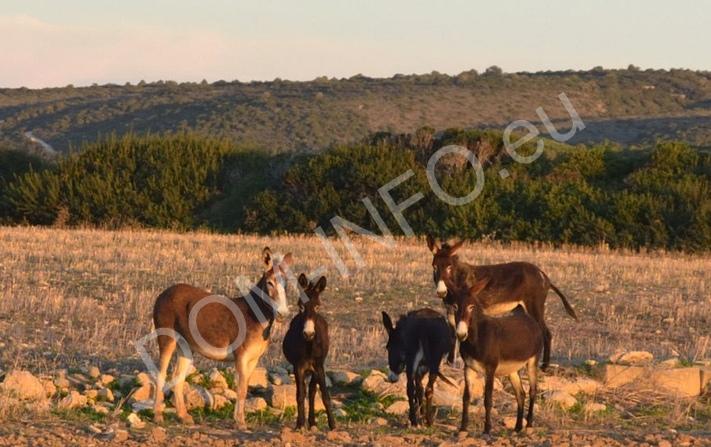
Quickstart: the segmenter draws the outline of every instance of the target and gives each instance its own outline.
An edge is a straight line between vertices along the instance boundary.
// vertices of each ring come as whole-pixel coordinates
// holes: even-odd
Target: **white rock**
[[[594,402],[589,402],[584,405],[584,412],[588,414],[590,414],[602,412],[606,411],[607,408],[605,404],[598,403]]]
[[[576,405],[577,401],[574,397],[566,392],[562,391],[554,391],[548,396],[548,400],[556,404],[562,408],[566,410]]]
[[[127,418],[127,420],[131,428],[141,429],[141,428],[145,427],[145,422],[141,420],[140,416],[139,415],[135,413],[131,413]]]
[[[259,397],[255,397],[253,398],[246,399],[245,404],[245,412],[250,413],[259,411],[263,410],[267,408],[267,402],[263,398]]]
[[[226,389],[230,388],[227,381],[220,371],[215,368],[210,370],[208,376],[208,380],[211,387]]]
[[[97,379],[100,377],[101,373],[99,368],[95,366],[91,366],[88,370],[87,372],[90,378]]]
[[[642,365],[651,363],[653,360],[653,356],[650,352],[644,351],[629,351],[625,352],[619,352],[612,355],[609,359],[611,363],[626,365]]]
[[[47,393],[43,384],[39,379],[27,371],[19,370],[13,370],[7,374],[2,384],[4,391],[10,395],[22,400],[44,400]]]
[[[361,382],[363,380],[361,376],[354,372],[345,370],[329,371],[328,375],[331,379],[336,385],[345,386],[354,385]]]
[[[409,413],[409,405],[407,401],[396,401],[386,408],[385,411],[386,413],[394,415],[401,415]]]
[[[58,408],[63,409],[74,409],[81,408],[87,405],[88,401],[87,397],[81,394],[75,390],[71,390],[69,394],[60,400],[58,404]]]

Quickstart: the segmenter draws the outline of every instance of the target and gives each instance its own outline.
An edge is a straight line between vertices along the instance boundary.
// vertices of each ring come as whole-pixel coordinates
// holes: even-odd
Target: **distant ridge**
[[[360,75],[345,79],[320,78],[306,82],[293,81],[188,83],[166,82],[38,89],[0,89],[0,148],[25,148],[32,144],[25,136],[26,131],[61,152],[102,135],[128,132],[194,130],[272,152],[318,149],[336,144],[354,141],[378,131],[408,132],[425,125],[440,129],[450,127],[502,127],[516,119],[538,120],[535,109],[540,106],[564,128],[567,115],[557,96],[564,91],[588,126],[573,142],[596,142],[608,140],[627,145],[648,143],[658,138],[682,139],[696,146],[711,146],[711,72],[684,70],[640,70],[632,66],[625,70],[568,71],[506,74],[494,67],[481,74],[471,70],[452,76],[435,72],[421,75],[396,75],[390,78],[370,78]]]

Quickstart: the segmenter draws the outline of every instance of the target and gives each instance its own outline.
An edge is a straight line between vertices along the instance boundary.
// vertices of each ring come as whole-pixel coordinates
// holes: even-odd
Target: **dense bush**
[[[238,149],[225,142],[183,134],[175,136],[115,137],[92,144],[48,169],[22,172],[5,186],[1,202],[12,221],[49,225],[60,219],[67,223],[117,226],[129,224],[184,229],[206,226],[222,231],[271,232],[312,232],[319,227],[334,235],[333,219],[336,215],[376,233],[381,231],[362,200],[368,197],[393,234],[403,233],[377,190],[409,170],[413,174],[390,192],[397,204],[419,192],[423,198],[403,213],[416,234],[430,232],[445,236],[595,245],[603,242],[615,247],[645,247],[698,251],[711,249],[711,156],[681,143],[664,142],[649,150],[624,150],[614,146],[572,147],[547,141],[545,154],[532,164],[516,164],[505,154],[499,133],[451,129],[436,135],[432,129],[423,129],[412,135],[378,134],[362,143],[288,157]],[[425,170],[429,157],[446,143],[466,146],[484,161],[485,183],[479,198],[463,206],[451,206],[437,198],[430,188]],[[465,196],[476,183],[475,171],[466,163],[445,156],[438,165],[437,178],[443,189],[453,196]]]

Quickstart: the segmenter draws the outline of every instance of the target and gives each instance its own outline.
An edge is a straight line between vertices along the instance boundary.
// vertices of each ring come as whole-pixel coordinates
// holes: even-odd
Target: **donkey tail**
[[[442,373],[438,371],[437,375],[441,380],[453,387],[457,387],[459,385],[457,385],[449,378]]]
[[[571,317],[577,321],[579,320],[574,310],[566,297],[551,281],[545,273],[541,271],[541,272],[548,282],[548,283],[553,290],[560,298],[564,306],[566,311]]]

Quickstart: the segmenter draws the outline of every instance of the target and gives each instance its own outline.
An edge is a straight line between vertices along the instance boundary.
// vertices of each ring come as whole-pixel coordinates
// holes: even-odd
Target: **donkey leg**
[[[191,415],[187,411],[184,400],[184,393],[183,389],[186,375],[189,368],[192,363],[190,359],[179,354],[178,357],[174,376],[176,381],[174,388],[176,412],[178,417],[183,423],[190,424],[194,423]]]
[[[523,418],[524,406],[524,402],[525,398],[523,389],[518,371],[517,371],[508,376],[515,393],[515,396],[517,404],[517,413],[515,429],[516,431],[520,431],[523,427],[522,422]]]
[[[425,411],[425,418],[427,426],[431,426],[433,423],[433,409],[432,402],[434,390],[434,386],[437,376],[437,372],[430,371],[428,377],[428,381],[426,389],[426,393],[425,400],[426,398]]]
[[[527,417],[527,427],[533,427],[534,407],[535,401],[537,393],[537,366],[538,360],[537,356],[536,356],[527,362],[527,368],[529,380],[529,407]]]
[[[297,418],[296,429],[299,430],[303,428],[305,421],[305,401],[306,393],[305,389],[306,387],[304,373],[303,368],[299,365],[294,368],[297,397],[296,395],[297,403]]]
[[[238,429],[243,430],[246,428],[245,412],[245,403],[248,390],[249,380],[258,360],[250,361],[246,360],[243,356],[239,356],[235,353],[237,357],[235,361],[235,369],[237,377],[236,383],[237,391],[236,389],[237,397],[233,417],[235,424]]]
[[[407,392],[409,407],[409,421],[412,426],[418,426],[417,414],[416,387],[415,383],[416,379],[414,372],[408,369],[407,374]]]
[[[335,427],[335,421],[332,414],[331,407],[331,402],[330,395],[328,389],[326,385],[326,378],[325,371],[323,365],[321,365],[316,369],[318,376],[318,384],[321,394],[321,395],[327,415],[328,423],[330,429],[333,430]]]
[[[469,409],[470,404],[471,400],[471,396],[470,392],[472,384],[476,378],[474,370],[469,367],[465,365],[464,372],[464,379],[465,379],[463,396],[462,405],[462,418],[460,428],[460,432],[467,432],[468,425]]]
[[[416,388],[417,408],[418,412],[418,416],[421,420],[425,416],[424,393],[424,388],[422,382],[424,378],[424,374],[417,374],[415,382]]]
[[[318,380],[317,372],[314,370],[311,374],[308,391],[309,404],[308,421],[309,428],[316,427],[315,408],[315,398],[317,391],[318,384],[319,378]]]
[[[492,400],[494,377],[494,373],[496,366],[492,368],[487,368],[485,376],[484,398],[485,414],[484,434],[489,434],[491,429],[491,414]]]
[[[157,423],[163,423],[163,407],[165,382],[170,361],[177,344],[174,338],[170,337],[159,337],[158,341],[160,352],[159,369],[156,381],[156,388],[154,398],[154,421]]]

